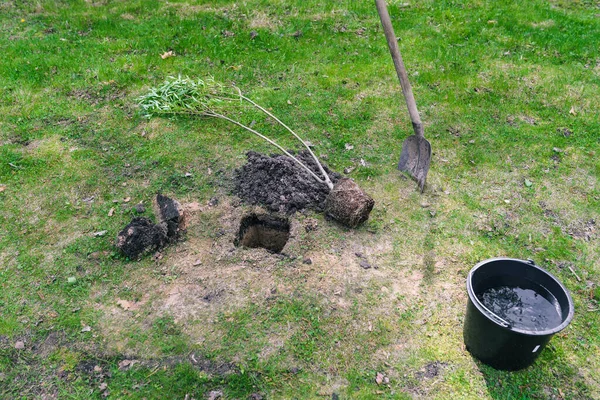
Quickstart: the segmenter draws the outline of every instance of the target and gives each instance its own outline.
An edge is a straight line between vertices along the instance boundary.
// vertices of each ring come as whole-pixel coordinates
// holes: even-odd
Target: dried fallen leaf
[[[103,236],[108,232],[105,230],[101,231],[95,232],[93,234],[94,237],[99,237]]]
[[[131,367],[136,363],[139,361],[135,360],[131,360],[126,359],[124,360],[120,361],[118,365],[120,370],[123,370]]]
[[[83,327],[81,331],[82,333],[86,332],[90,332],[92,330],[90,326],[87,326]]]
[[[97,365],[95,366],[94,367],[93,371],[97,373],[101,373],[102,371],[102,367],[101,367]]]
[[[215,391],[211,391],[208,396],[208,400],[216,400],[222,398],[223,394],[223,392],[219,390]]]
[[[2,185],[1,187],[0,185],[0,193],[6,190],[6,186]]]
[[[25,346],[23,341],[17,341],[14,346],[16,350],[17,349],[24,349]]]
[[[111,208],[108,213],[108,216],[111,217],[115,214],[114,213],[115,209],[113,208]]]
[[[355,148],[354,147],[352,144],[346,143],[345,145],[345,149],[347,150],[351,150]]]
[[[574,107],[575,106],[572,106],[569,112],[571,115],[576,115],[576,111]]]
[[[139,308],[139,304],[137,302],[127,301],[129,300],[118,299],[117,302],[118,305],[123,309],[127,311],[137,310]]]
[[[173,51],[168,51],[164,53],[161,56],[162,59],[166,59],[172,57],[176,56],[175,55]]]
[[[235,33],[227,30],[223,30],[222,33],[223,36],[226,37],[231,37],[235,36]]]
[[[193,264],[193,266],[198,266],[202,264],[202,261],[199,259],[197,259]]]
[[[381,373],[377,373],[376,378],[376,380],[375,378],[377,384],[380,385],[383,383],[384,379],[384,375]]]
[[[123,199],[123,202],[127,203],[128,202],[131,200],[131,197],[127,197]]]
[[[526,187],[531,187],[533,185],[532,181],[528,180],[530,179],[525,179],[525,182],[524,183]]]
[[[101,257],[106,257],[110,255],[110,252],[108,251],[97,251],[88,255],[88,259],[97,260],[103,258]]]
[[[105,382],[104,382],[99,385],[99,390],[102,391],[106,390],[108,386],[109,385]]]

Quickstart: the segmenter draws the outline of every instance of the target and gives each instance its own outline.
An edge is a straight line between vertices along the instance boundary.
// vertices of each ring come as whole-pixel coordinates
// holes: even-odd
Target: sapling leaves
[[[212,78],[194,80],[188,77],[170,77],[159,87],[150,89],[148,93],[138,98],[138,102],[144,116],[148,117],[166,115],[184,114],[218,118],[228,121],[256,135],[279,149],[312,175],[318,182],[327,184],[329,188],[333,189],[333,184],[318,159],[305,141],[301,138],[290,128],[270,112],[247,97],[243,95],[240,89],[234,86],[223,85]],[[323,178],[319,177],[308,167],[274,141],[261,133],[243,124],[236,119],[231,117],[231,111],[237,110],[243,107],[246,103],[266,114],[289,132],[305,146],[315,161]]]

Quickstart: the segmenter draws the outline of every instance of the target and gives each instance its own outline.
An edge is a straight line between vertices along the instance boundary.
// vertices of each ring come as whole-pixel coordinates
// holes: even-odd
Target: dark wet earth
[[[250,150],[247,154],[247,163],[236,171],[234,181],[234,193],[248,203],[261,205],[270,211],[291,214],[298,211],[311,209],[318,212],[323,211],[326,198],[330,191],[326,184],[317,182],[307,171],[300,167],[288,157],[283,155],[264,155]],[[307,151],[296,153],[296,157],[320,177],[320,173],[315,162]],[[322,165],[334,184],[342,177],[324,165]]]

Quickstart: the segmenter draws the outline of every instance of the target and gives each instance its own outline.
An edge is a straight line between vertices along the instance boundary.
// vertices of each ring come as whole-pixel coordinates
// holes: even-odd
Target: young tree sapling
[[[212,78],[194,80],[187,77],[170,77],[159,87],[150,89],[148,93],[137,99],[145,116],[149,117],[159,115],[173,115],[180,114],[223,119],[240,127],[263,139],[280,150],[305,170],[320,183],[327,185],[330,191],[326,204],[326,213],[348,226],[355,227],[367,219],[374,204],[373,199],[369,196],[353,181],[349,179],[342,179],[334,186],[319,160],[305,141],[283,122],[266,109],[242,94],[241,90],[234,86],[227,86],[217,82]],[[318,167],[321,176],[319,176],[297,158],[272,139],[232,117],[232,111],[236,111],[246,103],[270,117],[294,136],[306,148]]]

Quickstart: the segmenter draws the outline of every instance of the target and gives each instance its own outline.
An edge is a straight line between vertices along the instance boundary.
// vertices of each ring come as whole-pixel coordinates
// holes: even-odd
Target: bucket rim
[[[574,315],[574,306],[572,298],[566,287],[552,274],[539,266],[532,260],[526,260],[504,257],[497,257],[481,261],[474,266],[469,272],[466,283],[469,299],[482,315],[502,329],[530,336],[544,336],[553,335],[561,331],[569,325]],[[472,287],[472,278],[475,272],[481,267],[492,262],[505,261],[521,263],[531,268],[533,268],[546,275],[556,282],[566,295],[569,307],[568,314],[562,323],[554,328],[541,331],[533,331],[515,328],[511,326],[505,326],[497,321],[483,305],[476,296]]]

